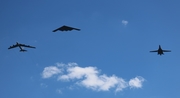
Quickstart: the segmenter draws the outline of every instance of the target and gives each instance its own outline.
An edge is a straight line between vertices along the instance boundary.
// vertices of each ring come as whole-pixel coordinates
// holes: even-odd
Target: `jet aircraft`
[[[67,26],[63,25],[65,26],[62,26],[52,31],[55,32],[59,30],[62,31],[67,31],[76,30],[80,31],[80,29],[72,27]]]
[[[24,52],[28,50],[23,49],[22,47],[32,48],[36,48],[34,47],[29,45],[21,44],[17,42],[16,43],[16,44],[9,47],[8,49],[10,49],[18,47],[20,48],[20,52]]]
[[[171,52],[171,50],[163,50],[160,45],[159,46],[158,50],[150,51],[151,52],[157,52],[158,55],[162,55],[163,54],[164,55],[163,51],[164,52]]]

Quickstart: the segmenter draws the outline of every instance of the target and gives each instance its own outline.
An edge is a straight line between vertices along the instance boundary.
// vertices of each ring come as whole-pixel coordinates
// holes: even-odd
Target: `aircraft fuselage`
[[[163,51],[160,45],[159,44],[158,55],[162,55],[163,54],[164,55]]]

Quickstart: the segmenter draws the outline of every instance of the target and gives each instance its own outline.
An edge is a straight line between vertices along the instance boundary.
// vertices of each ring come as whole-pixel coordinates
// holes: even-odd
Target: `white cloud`
[[[94,67],[87,67],[83,68],[78,66],[71,66],[73,67],[69,67],[68,66],[67,71],[68,74],[61,75],[58,79],[61,80],[78,79],[80,79],[84,77],[85,76],[94,75],[92,74],[96,74],[99,72],[97,71],[96,71]]]
[[[48,66],[50,67],[45,67],[42,73],[42,78],[49,78],[56,74],[57,74],[61,73],[61,69],[57,68],[59,67],[53,66]]]
[[[142,83],[146,80],[145,79],[139,76],[137,77],[136,77],[130,80],[129,83],[130,88],[141,88],[142,87]]]
[[[97,91],[108,91],[111,89],[115,89],[116,92],[121,91],[126,88],[128,87],[133,88],[142,88],[142,84],[144,80],[144,78],[139,76],[134,78],[130,79],[130,81],[126,81],[122,78],[115,75],[108,76],[105,74],[100,74],[100,71],[95,67],[90,66],[88,67],[81,67],[76,63],[71,63],[65,64],[57,63],[56,66],[54,66],[46,67],[43,72],[44,73],[46,73],[43,78],[49,78],[53,76],[54,74],[58,74],[57,80],[60,81],[75,82],[75,84],[76,84],[83,87]],[[52,70],[50,71],[46,71],[47,69]],[[63,69],[63,73],[62,71]]]
[[[128,23],[128,21],[124,20],[122,20],[122,24],[126,26]]]

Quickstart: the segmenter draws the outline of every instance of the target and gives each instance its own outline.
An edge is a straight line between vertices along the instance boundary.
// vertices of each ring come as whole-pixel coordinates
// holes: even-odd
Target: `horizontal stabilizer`
[[[28,51],[23,49],[21,50],[20,51],[20,52],[24,52]]]

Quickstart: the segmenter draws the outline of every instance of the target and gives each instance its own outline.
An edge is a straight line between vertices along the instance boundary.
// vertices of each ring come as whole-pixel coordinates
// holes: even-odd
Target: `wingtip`
[[[74,30],[80,31],[82,29],[76,29]]]
[[[11,46],[7,49],[11,49],[12,47]]]

